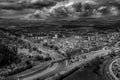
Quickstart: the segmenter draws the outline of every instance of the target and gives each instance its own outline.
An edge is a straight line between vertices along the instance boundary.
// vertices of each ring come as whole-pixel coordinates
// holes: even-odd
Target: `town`
[[[119,43],[120,38],[119,27],[116,31],[116,29],[107,29],[96,31],[98,30],[92,27],[86,28],[87,27],[79,28],[71,28],[66,30],[59,27],[58,28],[49,30],[49,26],[48,29],[49,33],[42,31],[38,31],[42,29],[38,27],[38,30],[34,31],[35,27],[24,28],[20,27],[22,28],[1,28],[0,32],[1,50],[6,52],[1,52],[1,62],[2,64],[4,63],[5,65],[1,65],[2,67],[0,68],[1,72],[0,73],[1,79],[8,78],[12,80],[13,79],[29,80],[36,79],[45,79],[55,75],[59,72],[60,76],[68,73],[76,67],[81,66],[82,62],[87,65],[87,60],[93,60],[89,57],[95,56],[93,57],[110,55],[116,56],[119,51],[120,41]],[[60,69],[59,66],[57,71],[55,68],[55,72],[54,72],[50,74],[49,75],[47,73],[43,75],[38,74],[38,76],[35,76],[35,72],[45,68],[52,69],[53,65],[54,64],[56,64],[59,63]],[[33,76],[31,77],[24,78],[25,75],[29,76],[29,74],[33,74]],[[49,65],[52,66],[52,67],[48,67]],[[49,76],[47,77],[44,75],[48,75]],[[50,79],[53,80],[54,78]],[[7,57],[7,58],[4,57],[8,56]],[[64,67],[64,68],[61,67],[65,66]],[[103,52],[105,51],[106,53]],[[114,70],[116,69],[115,67]],[[114,73],[117,74],[119,73]]]
[[[120,0],[0,0],[0,80],[120,80]]]

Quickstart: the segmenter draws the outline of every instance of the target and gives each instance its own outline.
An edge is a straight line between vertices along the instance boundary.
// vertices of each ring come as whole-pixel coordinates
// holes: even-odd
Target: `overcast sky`
[[[0,0],[0,17],[5,17],[9,18],[13,17],[17,18],[15,17],[24,17],[30,14],[35,14],[39,13],[38,14],[42,12],[40,10],[44,9],[42,8],[47,8],[47,9],[53,6],[57,5],[58,2],[63,0]],[[112,14],[116,14],[119,13],[119,9],[120,7],[114,8],[116,7],[117,4],[119,7],[120,5],[119,6],[120,1],[120,0],[97,0],[100,2],[104,1],[102,2],[105,2],[108,6],[107,2],[110,1],[111,5],[110,3],[110,6],[115,6],[115,7],[111,8],[111,12]],[[73,1],[84,1],[85,3],[85,1],[89,2],[94,0],[70,0]]]

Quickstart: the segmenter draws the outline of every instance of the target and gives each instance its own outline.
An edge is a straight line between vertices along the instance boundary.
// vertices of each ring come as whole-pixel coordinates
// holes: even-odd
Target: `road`
[[[27,77],[25,74],[24,77],[18,77],[22,80],[32,80],[39,77],[42,78],[46,77],[46,74],[48,76],[54,74],[65,67],[65,61],[63,61],[57,63],[52,63],[52,61],[50,62],[49,63],[49,67],[44,70],[45,71],[37,72],[38,73],[34,72],[31,76],[31,74],[27,74]],[[50,54],[51,58],[52,56],[53,61],[54,62],[55,61],[62,60],[63,58],[63,60],[66,58],[64,57],[53,50],[49,50],[45,48],[39,44],[36,44],[28,40],[24,39],[21,40],[23,40],[30,43],[31,46],[36,46],[38,49],[39,50],[45,53]]]
[[[63,69],[69,69],[73,68],[77,66],[80,66],[85,63],[97,57],[98,56],[104,56],[110,54],[108,53],[112,51],[110,50],[98,50],[100,51],[95,51],[90,53],[84,54],[88,56],[87,57],[86,59],[81,59],[81,61],[79,61],[69,66],[65,66],[65,64],[64,60],[62,65],[61,62],[60,62],[53,64],[54,65],[48,68],[44,71],[40,73],[36,74],[35,75],[23,78],[22,80],[32,80],[39,77],[41,80],[42,78],[40,77],[45,76],[47,77],[47,73],[51,74],[52,73],[56,74],[54,73],[56,73],[64,67],[62,66],[66,67]],[[51,56],[54,57],[55,61],[57,59],[59,59],[62,57],[55,52],[50,50],[48,50],[44,48],[39,45],[35,44],[38,48],[38,49],[43,51],[47,53],[50,53]]]
[[[88,53],[82,55],[86,55],[88,57],[86,59],[82,59],[79,61],[72,64],[73,65],[66,66],[66,62],[64,60],[59,62],[51,63],[50,63],[49,67],[48,67],[42,71],[38,72],[40,71],[37,72],[37,71],[31,74],[27,73],[29,74],[21,77],[19,78],[22,80],[32,80],[38,78],[41,80],[42,80],[59,72],[62,71],[71,69],[77,66],[80,66],[86,63],[87,62],[88,62],[93,59],[94,59],[98,56],[104,56],[109,54],[110,51],[111,53],[111,49],[109,50],[101,50],[95,51]],[[49,50],[45,48],[38,44],[36,44],[30,41],[27,42],[32,43],[30,44],[35,46],[39,48],[38,49],[46,53],[50,54],[50,56],[54,58],[56,60],[57,60],[65,58],[56,52],[52,50]]]
[[[114,79],[110,74],[109,70],[109,66],[111,62],[111,58],[110,60],[107,60],[104,64],[102,68],[103,70],[102,69],[103,73],[103,74],[105,78],[105,80],[114,80]]]
[[[113,63],[117,61],[119,59],[120,59],[120,58],[115,58],[115,59],[112,60],[109,66],[109,70],[110,76],[111,74],[114,79],[115,80],[119,80],[114,74],[112,70]]]
[[[59,71],[59,69],[65,67],[64,64],[65,66],[65,62],[64,61],[57,63],[52,64],[52,62],[56,61],[63,60],[66,58],[64,57],[63,56],[58,54],[54,51],[53,50],[49,50],[45,48],[38,44],[36,44],[30,41],[26,40],[23,40],[28,42],[32,45],[30,46],[34,46],[38,47],[39,50],[45,53],[51,54],[49,55],[54,59],[51,61],[49,61],[42,64],[36,66],[31,69],[28,70],[18,74],[11,76],[6,78],[5,80],[9,80],[7,79],[11,80],[19,78],[22,80],[27,80],[28,77],[28,80],[32,80],[32,79],[40,76],[45,76],[43,75],[47,74],[52,71],[57,70]],[[40,73],[42,74],[39,74]],[[32,75],[32,78],[31,77]]]
[[[98,50],[100,51],[96,51],[92,53],[87,53],[86,56],[87,54],[87,58],[85,59],[81,59],[81,61],[79,61],[69,66],[65,66],[65,61],[60,62],[56,63],[55,63],[50,67],[49,67],[45,70],[39,73],[35,74],[31,76],[32,75],[23,78],[20,80],[32,80],[36,78],[40,78],[41,80],[48,76],[49,75],[55,74],[56,73],[65,69],[69,69],[73,68],[77,66],[80,66],[89,61],[97,57],[97,56],[101,56],[108,55],[111,50]]]
[[[82,54],[87,56],[87,58],[86,59],[82,59],[79,61],[70,66],[67,67],[70,68],[77,66],[80,66],[84,63],[86,63],[91,60],[96,58],[98,56],[104,56],[110,54],[108,53],[112,51],[110,50],[97,50],[99,51],[95,51],[90,53]],[[82,55],[81,54],[81,56],[82,56]]]
[[[111,58],[106,61],[105,62],[102,68],[103,69],[102,72],[103,70],[103,75],[104,75],[106,80],[119,80],[114,74],[112,70],[112,66],[114,62],[119,58],[117,57],[116,57],[112,59]]]
[[[59,64],[57,63],[56,63],[51,66],[53,67],[48,68],[44,71],[40,72],[40,74],[38,73],[39,74],[35,74],[31,76],[28,76],[21,79],[24,80],[32,80],[38,77],[41,77],[48,73],[49,73],[57,68]]]
[[[40,72],[45,69],[49,66],[48,63],[48,62],[41,64],[36,66],[31,69],[29,69],[20,73],[10,76],[4,79],[5,80],[11,80],[15,79],[29,75],[30,75],[36,72]]]

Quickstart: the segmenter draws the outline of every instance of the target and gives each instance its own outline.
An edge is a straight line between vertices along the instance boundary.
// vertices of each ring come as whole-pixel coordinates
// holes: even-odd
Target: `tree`
[[[69,59],[71,59],[71,52],[67,51],[66,51],[66,57]]]
[[[54,48],[57,52],[59,48],[56,46],[54,46]]]
[[[111,51],[109,54],[110,57],[112,57],[116,56],[116,54],[114,50],[112,48]]]
[[[3,53],[0,53],[0,64],[4,58],[4,57]]]
[[[35,60],[38,61],[43,60],[43,57],[41,56],[35,56]]]
[[[33,51],[37,51],[39,49],[37,47],[33,47]]]
[[[49,45],[47,43],[43,43],[43,46],[47,47]]]
[[[11,49],[7,46],[3,44],[0,44],[0,53],[3,55],[0,55],[4,58],[3,59],[0,65],[2,66],[3,65],[8,64],[6,65],[13,63],[13,62],[17,62],[18,58],[17,53],[17,51],[14,51],[17,49],[13,49],[13,51],[11,47]]]

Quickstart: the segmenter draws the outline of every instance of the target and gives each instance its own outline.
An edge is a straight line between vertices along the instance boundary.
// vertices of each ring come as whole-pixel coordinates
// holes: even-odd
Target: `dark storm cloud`
[[[40,9],[44,7],[47,7],[55,5],[57,3],[55,1],[45,0],[27,0],[29,1],[25,0],[26,1],[22,0],[20,0],[18,1],[11,2],[5,1],[7,2],[3,1],[5,2],[1,1],[0,2],[0,9],[11,9],[18,10],[30,8],[35,9]]]
[[[24,12],[28,9],[32,9],[33,11],[29,13],[28,11],[28,16],[26,13],[26,18],[32,17],[32,18],[36,17],[34,18],[46,18],[50,16],[51,16],[51,15],[56,17],[57,16],[64,15],[59,13],[64,13],[68,16],[81,17],[86,17],[84,16],[90,17],[88,16],[97,17],[103,17],[107,15],[114,16],[119,15],[120,13],[120,0],[64,0],[66,1],[62,0],[0,0],[0,9],[3,10],[7,10],[2,12],[4,13],[5,11],[7,16],[7,14],[9,14],[13,13],[17,15],[17,14],[21,13],[20,12]],[[83,6],[81,7],[77,7],[80,9],[78,9],[72,5],[78,5],[75,3],[79,3]],[[19,12],[20,13],[16,13],[15,11]],[[90,8],[87,7],[91,6],[90,7]],[[87,10],[90,9],[92,10]],[[81,12],[76,12],[79,11]],[[63,2],[60,2],[61,1]],[[10,11],[7,11],[8,10]]]
[[[44,7],[54,6],[59,0],[4,0],[0,0],[0,9],[13,9],[18,10],[30,8],[35,9],[40,9]],[[100,1],[96,0],[97,1],[100,3],[102,3],[102,5],[114,5],[118,7],[119,9],[120,7],[120,0],[98,0]],[[94,0],[83,0],[85,1],[89,1],[89,2]],[[83,1],[81,0],[74,0],[77,1]],[[63,0],[60,0],[61,1]]]
[[[17,10],[25,9],[24,8],[29,6],[27,5],[28,6],[24,5],[21,5],[13,3],[5,3],[7,4],[1,3],[0,5],[0,9],[8,9],[6,10],[10,9]]]
[[[35,10],[40,10],[45,7],[45,8],[51,6],[55,5],[56,3],[56,1],[52,0],[0,0],[0,17],[12,17],[21,16],[25,16],[29,14],[33,14],[33,13],[37,11]]]
[[[30,13],[32,13],[36,10],[32,9],[28,9],[18,10],[7,10],[3,9],[1,10],[0,11],[0,17],[5,18],[10,18],[23,17]]]
[[[49,8],[38,10],[37,10],[32,14],[30,14],[26,17],[29,18],[45,18],[45,20],[48,16],[48,19],[51,15],[56,17],[59,18],[59,16],[68,17],[74,17],[78,19],[78,18],[85,17],[89,17],[98,18],[105,17],[116,16],[120,16],[120,0],[66,0],[68,1],[59,2],[55,5]],[[79,7],[74,7],[74,5],[78,5],[79,6]],[[81,5],[81,8],[80,6],[79,5]]]

